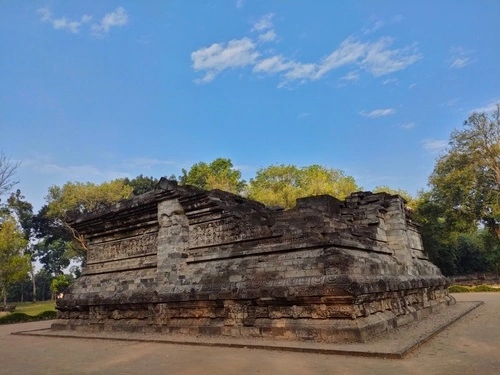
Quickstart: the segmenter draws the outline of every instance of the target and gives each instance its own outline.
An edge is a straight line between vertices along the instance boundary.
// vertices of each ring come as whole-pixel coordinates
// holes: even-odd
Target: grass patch
[[[44,320],[55,319],[57,314],[54,301],[42,301],[44,302],[30,303],[32,302],[16,303],[15,306],[16,306],[15,311],[9,314],[0,317],[0,324],[6,324],[26,322]]]
[[[472,286],[452,285],[448,288],[450,293],[476,292],[500,292],[500,288],[496,287],[494,287],[484,284],[480,284],[482,285]]]
[[[55,306],[55,301],[43,301],[34,303],[30,302],[16,303],[15,313],[23,313],[27,315],[34,316],[46,311],[56,311]]]
[[[470,288],[465,286],[459,285],[451,285],[448,289],[450,293],[456,293],[471,292]]]

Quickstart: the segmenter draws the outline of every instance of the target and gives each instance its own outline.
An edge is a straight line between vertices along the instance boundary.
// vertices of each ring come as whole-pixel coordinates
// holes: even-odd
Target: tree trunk
[[[32,281],[33,293],[33,297],[32,301],[33,303],[36,302],[36,287],[35,276],[33,263],[32,262],[30,272]]]

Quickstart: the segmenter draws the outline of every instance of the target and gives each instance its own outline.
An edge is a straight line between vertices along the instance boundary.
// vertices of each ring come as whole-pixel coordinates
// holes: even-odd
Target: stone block
[[[299,199],[295,209],[277,210],[232,194],[219,191],[207,191],[162,180],[157,190],[122,202],[101,212],[80,216],[68,223],[75,231],[88,238],[88,265],[83,274],[57,302],[58,320],[51,326],[55,330],[117,330],[135,332],[156,332],[164,334],[195,334],[277,338],[285,340],[310,340],[330,342],[363,341],[374,335],[436,312],[453,302],[446,289],[447,281],[424,254],[418,227],[407,217],[402,198],[383,193],[357,192],[343,201],[327,196]]]

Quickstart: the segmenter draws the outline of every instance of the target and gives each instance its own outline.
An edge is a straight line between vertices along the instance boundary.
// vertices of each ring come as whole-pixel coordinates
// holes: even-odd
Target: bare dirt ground
[[[9,333],[25,330],[47,328],[51,322],[39,322],[0,326],[0,374],[149,374],[325,374],[408,374],[443,375],[470,374],[493,375],[500,374],[500,293],[463,293],[454,295],[457,301],[484,301],[484,304],[435,337],[404,359],[385,359],[352,357],[346,356],[272,351],[248,349],[189,346],[158,343],[109,341],[68,338],[16,336]]]

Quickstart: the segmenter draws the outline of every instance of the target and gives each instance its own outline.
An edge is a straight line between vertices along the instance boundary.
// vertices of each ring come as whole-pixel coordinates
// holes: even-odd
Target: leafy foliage
[[[128,178],[124,179],[124,183],[132,188],[132,195],[137,196],[148,192],[154,190],[157,185],[159,181],[158,179],[151,177],[146,177],[141,174],[130,181]]]
[[[54,319],[58,316],[56,311],[45,311],[34,316],[23,313],[16,312],[0,317],[0,324],[9,324],[27,322],[43,320],[49,320]]]
[[[235,169],[230,159],[221,158],[217,158],[209,164],[202,162],[197,163],[192,166],[189,171],[182,169],[182,176],[179,177],[179,183],[182,185],[192,185],[207,190],[218,189],[237,194],[243,191],[245,185],[245,181],[241,179],[241,172]]]
[[[7,201],[7,208],[10,212],[15,218],[21,229],[26,240],[30,239],[33,226],[33,220],[34,216],[32,203],[27,202],[19,189],[15,191],[17,192],[11,194]]]
[[[473,113],[464,124],[463,128],[452,133],[447,151],[437,161],[434,170],[429,179],[430,191],[419,195],[415,201],[415,219],[423,224],[422,233],[424,245],[432,260],[448,275],[474,272],[495,271],[500,274],[500,232],[499,228],[500,208],[500,107],[498,106],[491,116],[483,113]],[[481,230],[482,225],[488,230]]]
[[[479,221],[500,238],[499,222],[500,218],[500,104],[490,116],[484,113],[473,113],[464,124],[463,129],[454,131],[450,137],[449,148],[445,154],[439,158],[430,179],[431,192],[434,200],[440,202],[446,209],[445,213],[448,220],[455,221],[462,226],[461,231],[473,231]]]
[[[61,274],[52,279],[52,280],[50,288],[52,293],[55,295],[61,293],[70,285],[72,281],[67,275]]]
[[[34,275],[35,283],[35,290],[32,289],[33,280],[27,277],[23,279],[11,284],[8,289],[8,301],[11,302],[36,301],[45,301],[51,297],[50,284],[53,276],[46,271],[45,267],[43,267]]]
[[[116,180],[105,182],[101,184],[73,182],[68,182],[61,187],[57,186],[51,186],[47,197],[46,198],[48,203],[47,216],[54,217],[63,220],[68,218],[68,213],[73,212],[81,214],[93,212],[124,199],[129,198],[132,194],[133,188],[125,183],[121,178]]]
[[[280,206],[286,208],[290,208],[294,206],[297,198],[317,195],[328,194],[340,199],[343,199],[351,193],[360,190],[353,177],[347,176],[340,170],[332,169],[317,165],[313,165],[300,168],[293,165],[272,165],[268,167],[258,170],[255,178],[251,179],[248,188],[248,194],[250,198],[271,206]]]
[[[40,262],[49,273],[57,275],[62,274],[63,270],[70,265],[70,259],[76,255],[71,252],[72,249],[71,242],[67,241],[62,238],[58,238],[52,239],[48,238],[44,238],[34,246],[35,250]]]
[[[4,301],[4,305],[6,304],[8,288],[11,284],[24,278],[25,278],[30,268],[29,257],[24,255],[23,254],[23,250],[27,244],[27,240],[24,237],[22,232],[18,228],[15,221],[12,217],[8,216],[2,221],[0,228],[0,295],[3,296]]]
[[[55,225],[65,227],[77,242],[78,246],[73,247],[76,253],[81,255],[86,249],[86,240],[65,223],[72,215],[90,213],[106,207],[123,199],[129,198],[132,194],[133,188],[125,183],[124,179],[117,179],[100,184],[72,182],[68,182],[61,187],[52,185],[49,189],[49,193],[46,198],[48,203],[45,213],[46,219],[55,219]]]

